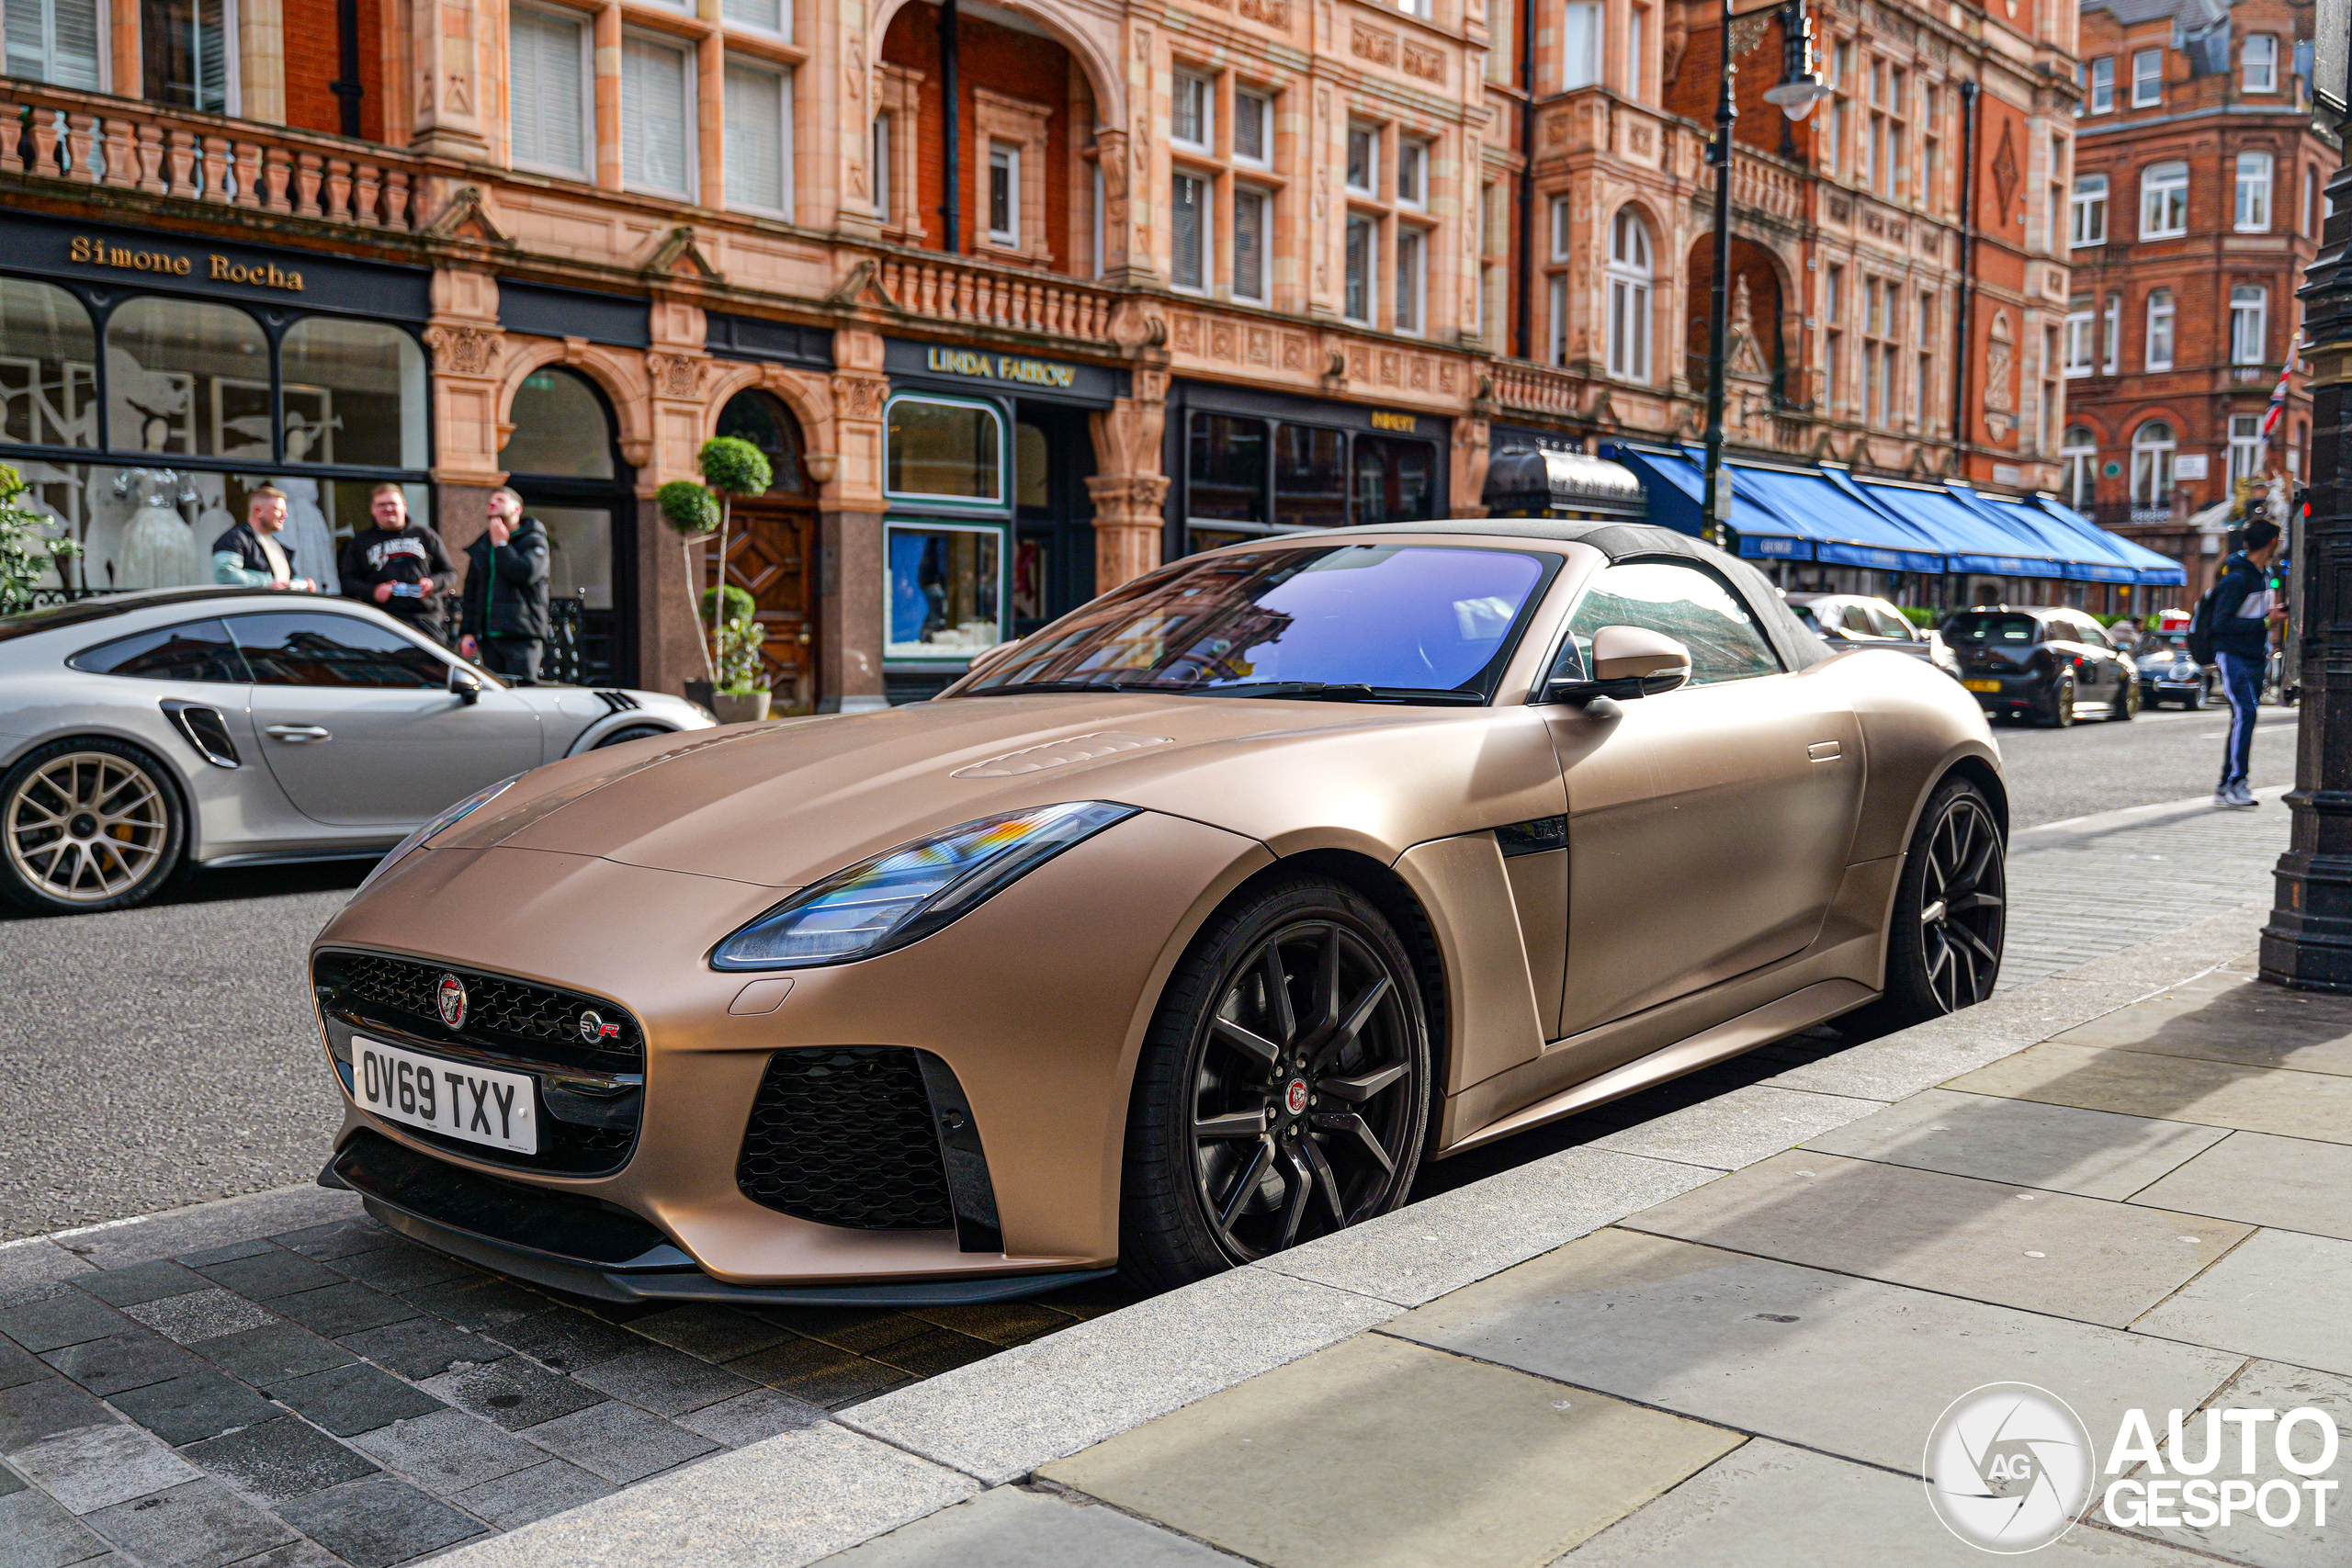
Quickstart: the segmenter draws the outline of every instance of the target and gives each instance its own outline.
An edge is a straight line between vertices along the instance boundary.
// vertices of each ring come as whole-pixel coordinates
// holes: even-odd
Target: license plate
[[[1998,680],[1968,680],[1962,682],[1966,690],[1977,693],[1998,693],[2003,687]]]
[[[514,1153],[536,1154],[537,1146],[534,1079],[526,1075],[490,1069],[416,1053],[354,1035],[355,1098],[364,1110],[386,1119]]]

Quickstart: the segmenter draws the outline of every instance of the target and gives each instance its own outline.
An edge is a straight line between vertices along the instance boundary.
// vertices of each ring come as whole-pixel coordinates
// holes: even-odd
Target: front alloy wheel
[[[0,839],[5,840],[7,877],[0,886],[17,905],[46,912],[88,912],[124,908],[143,901],[163,885],[179,860],[184,834],[176,796],[161,766],[139,750],[107,738],[54,742],[26,756],[0,784]]]
[[[1894,1028],[1953,1012],[1988,998],[1996,981],[2004,949],[2006,917],[2006,844],[1989,801],[1978,785],[1964,778],[1949,779],[1929,802],[1913,835],[1898,886],[1887,951],[1886,984],[1876,1021]]]
[[[2075,718],[2075,685],[2072,672],[2061,676],[2053,687],[2047,712],[2047,724],[2051,727],[2063,728],[2072,727]]]
[[[1272,886],[1216,921],[1172,980],[1137,1077],[1123,1205],[1123,1265],[1143,1285],[1163,1289],[1250,1261],[1385,1213],[1402,1203],[1417,1169],[1427,1124],[1431,1058],[1414,967],[1392,928],[1359,894],[1337,882],[1305,876]]]

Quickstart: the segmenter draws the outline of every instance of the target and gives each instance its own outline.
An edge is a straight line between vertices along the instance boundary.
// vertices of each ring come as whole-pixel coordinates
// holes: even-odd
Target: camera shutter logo
[[[439,1015],[446,1026],[453,1030],[462,1027],[468,1009],[468,996],[462,981],[453,974],[446,973],[441,976],[435,990],[435,1004]]]
[[[1922,1472],[1930,1505],[1940,1520],[1960,1539],[1990,1553],[2015,1554],[2033,1551],[2061,1538],[2076,1522],[2092,1496],[2095,1463],[2088,1432],[2071,1407],[2049,1392],[2030,1384],[2005,1382],[1984,1385],[1956,1399],[1939,1417],[1927,1442]]]

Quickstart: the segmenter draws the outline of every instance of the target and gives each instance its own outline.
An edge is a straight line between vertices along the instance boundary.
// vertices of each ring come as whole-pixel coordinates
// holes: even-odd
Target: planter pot
[[[708,705],[720,724],[724,725],[762,721],[768,717],[773,694],[765,690],[744,694],[715,692]]]

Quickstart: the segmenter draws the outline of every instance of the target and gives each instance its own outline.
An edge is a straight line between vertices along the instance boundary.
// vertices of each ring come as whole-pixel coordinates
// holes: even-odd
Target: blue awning
[[[2137,574],[2132,581],[2146,586],[2185,586],[2187,579],[2184,568],[2176,560],[2131,539],[2101,528],[2086,516],[2051,497],[2037,493],[2030,504],[2077,532],[2093,534]]]
[[[2062,558],[2065,577],[2072,581],[2130,584],[2138,582],[2137,567],[2125,561],[2120,553],[2109,547],[2107,536],[2094,527],[2087,535],[2075,529],[2063,520],[2038,508],[2011,499],[1979,495],[1970,486],[1955,484],[1949,488],[1963,502],[1977,508],[2006,530],[2021,536],[2030,533],[2048,540]]]
[[[1941,544],[1950,572],[1978,572],[2004,576],[2057,579],[2065,576],[2063,554],[2038,532],[2014,533],[1943,487],[1858,479],[1839,469],[1828,469],[1835,482],[1872,504],[1904,519]]]
[[[1937,543],[1903,521],[1878,511],[1837,490],[1822,472],[1726,462],[1733,492],[1732,521],[1743,557],[1808,559],[1887,570],[1938,573],[1947,570]],[[1700,457],[1688,451],[1612,446],[1603,452],[1628,466],[1645,481],[1652,520],[1694,536],[1703,533],[1704,471]]]

